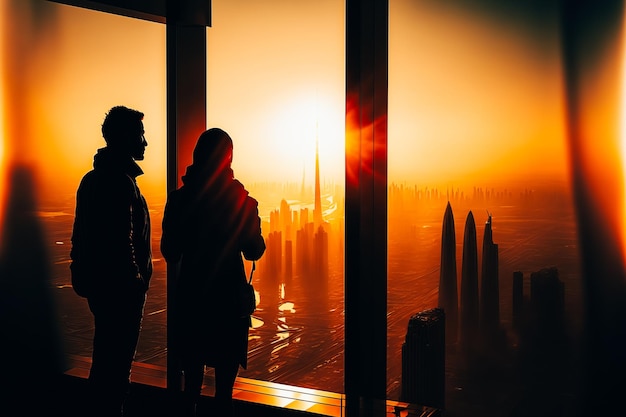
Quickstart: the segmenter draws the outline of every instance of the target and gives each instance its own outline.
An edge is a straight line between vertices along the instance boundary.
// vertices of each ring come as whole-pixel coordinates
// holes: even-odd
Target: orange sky
[[[220,126],[230,133],[235,142],[234,171],[247,183],[260,180],[301,181],[303,172],[308,182],[313,181],[314,167],[315,137],[319,140],[321,176],[343,183],[344,169],[345,66],[344,61],[344,1],[329,0],[315,1],[295,1],[276,0],[259,2],[236,0],[218,0],[213,2],[213,25],[208,31],[208,123],[212,126]]]
[[[561,180],[567,175],[563,126],[562,81],[557,37],[554,31],[539,39],[532,36],[534,20],[508,16],[514,25],[481,11],[442,6],[436,1],[390,0],[389,113],[389,180],[394,181],[463,185],[524,178],[531,176],[540,183],[547,177]],[[311,2],[315,7],[290,1],[256,2],[214,1],[213,26],[208,32],[209,68],[209,124],[222,125],[243,145],[236,150],[235,169],[244,179],[269,178],[300,180],[304,168],[310,180],[313,167],[312,153],[317,123],[322,174],[342,182],[344,135],[344,14],[342,1]]]
[[[511,181],[516,177],[565,178],[566,169],[560,63],[556,35],[548,30],[542,38],[533,35],[535,21],[491,15],[478,7],[462,9],[453,2],[394,0],[390,1],[389,112],[389,180],[416,182],[428,185],[493,185],[494,179]],[[208,29],[208,125],[223,127],[235,140],[234,170],[244,183],[259,181],[301,181],[303,173],[312,182],[315,138],[319,139],[322,179],[344,182],[344,114],[345,110],[344,3],[336,0],[294,1],[213,0],[213,27]],[[104,114],[112,105],[123,104],[144,111],[148,149],[142,165],[147,174],[141,182],[162,189],[165,181],[165,29],[163,25],[89,11],[39,0],[30,1],[47,20],[45,32],[33,37],[27,69],[29,108],[23,110],[32,122],[31,137],[33,150],[25,156],[41,167],[40,177],[73,191],[81,175],[90,168],[93,152],[104,144],[99,131]]]
[[[12,149],[10,158],[37,167],[36,176],[42,189],[54,193],[74,193],[81,176],[91,168],[93,153],[105,144],[100,129],[106,110],[120,103],[144,111],[146,136],[149,143],[146,161],[142,165],[147,175],[141,180],[149,186],[164,187],[165,145],[165,28],[159,24],[103,14],[41,0],[25,1],[10,0],[6,9],[10,9],[11,18],[2,17],[12,38],[5,62],[19,60],[22,64],[17,68],[10,68],[12,78],[21,77],[12,94],[25,97],[25,105],[16,105],[15,98],[4,98],[14,106],[5,106],[7,120],[27,120],[27,126],[19,126],[8,122]]]
[[[425,183],[479,184],[525,177],[552,177],[566,174],[562,81],[556,26],[548,27],[539,38],[532,34],[543,30],[536,27],[538,19],[531,15],[521,16],[518,11],[509,9],[488,13],[479,7],[480,1],[464,2],[475,6],[460,7],[463,2],[392,0],[390,4],[389,159],[389,177]]]

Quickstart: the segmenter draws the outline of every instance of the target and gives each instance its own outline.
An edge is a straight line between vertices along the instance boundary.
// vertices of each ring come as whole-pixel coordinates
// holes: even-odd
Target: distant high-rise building
[[[280,214],[279,210],[272,210],[270,213],[270,228],[269,232],[271,233],[273,232],[280,231]]]
[[[479,317],[478,271],[478,261],[476,231],[475,221],[472,213],[470,210],[465,221],[462,261],[461,286],[460,313],[460,343],[464,348],[475,349],[476,345],[479,327],[478,323]]]
[[[290,279],[293,275],[293,244],[292,240],[285,240],[285,265],[284,272],[285,278]]]
[[[270,232],[267,239],[267,252],[265,257],[267,260],[267,269],[270,275],[276,276],[280,276],[282,272],[282,267],[281,263],[282,257],[282,233],[279,231]]]
[[[538,330],[547,334],[554,333],[556,329],[562,329],[564,321],[564,284],[559,278],[558,273],[558,269],[554,267],[550,267],[531,273],[530,299],[533,317],[536,318]]]
[[[516,330],[520,330],[520,327],[522,323],[524,311],[523,278],[523,271],[515,271],[513,274],[513,283],[512,306],[512,314],[513,326]]]
[[[293,211],[293,219],[292,223],[293,227],[293,233],[295,233],[299,228],[300,223],[299,216],[299,212],[297,211]]]
[[[565,291],[564,284],[559,278],[557,268],[549,267],[530,273],[530,298],[529,303],[525,310],[525,315],[519,340],[521,358],[525,373],[532,375],[548,387],[555,387],[571,381],[564,381],[563,377],[570,374],[572,355],[572,345],[568,336],[568,327],[565,321],[564,298]],[[600,382],[593,380],[594,385]]]
[[[314,262],[313,258],[314,248],[314,236],[313,223],[307,223],[304,227],[298,230],[296,234],[296,268],[298,273],[305,273],[310,272]]]
[[[325,280],[328,279],[328,234],[321,225],[319,226],[314,236],[313,272],[316,277],[321,280]]]
[[[315,227],[316,228],[322,225],[323,221],[322,211],[321,204],[321,189],[320,184],[319,161],[318,143],[318,139],[316,136],[315,168],[315,187],[314,206],[314,210],[313,214]]]
[[[445,397],[445,329],[446,314],[443,309],[437,308],[417,313],[410,318],[406,335],[402,348],[401,401],[444,409]]]
[[[453,213],[449,201],[444,214],[442,230],[439,289],[438,300],[438,306],[444,310],[446,315],[446,339],[447,343],[454,343],[457,341],[458,323],[458,302],[457,275],[456,246],[455,227]]]
[[[279,219],[280,223],[280,229],[283,233],[283,240],[292,240],[291,234],[292,222],[292,212],[290,206],[285,199],[282,199],[280,205]]]
[[[300,229],[305,229],[307,224],[309,223],[309,209],[307,208],[301,208],[300,213]]]
[[[308,246],[307,238],[305,229],[299,229],[296,233],[295,265],[297,274],[306,270],[306,257]]]
[[[480,291],[480,321],[481,331],[488,340],[499,329],[500,321],[499,296],[499,262],[498,245],[493,243],[492,220],[492,216],[488,213],[488,219],[485,226],[482,249],[482,263],[481,274],[482,272]]]

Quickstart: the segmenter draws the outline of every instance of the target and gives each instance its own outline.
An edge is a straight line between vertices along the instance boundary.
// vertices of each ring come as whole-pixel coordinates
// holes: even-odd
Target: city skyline
[[[487,217],[495,239],[501,276],[499,291],[499,322],[508,329],[514,313],[511,301],[513,271],[529,274],[555,263],[565,284],[564,308],[572,328],[580,324],[582,289],[579,266],[578,239],[563,123],[563,96],[555,27],[540,25],[544,39],[532,31],[534,20],[516,16],[508,27],[488,13],[458,4],[400,1],[390,5],[388,176],[388,396],[398,397],[401,371],[398,358],[410,316],[438,305],[441,262],[442,215],[448,203],[460,219],[470,212],[477,228]],[[262,19],[257,18],[269,4],[250,5],[243,14],[235,1],[215,1],[215,26],[207,30],[208,54],[208,126],[221,126],[234,137],[234,173],[259,202],[264,234],[270,244],[280,241],[280,251],[272,244],[255,275],[262,305],[252,335],[250,377],[341,392],[343,388],[343,243],[345,100],[342,2],[317,2],[316,8],[297,1]],[[32,167],[35,176],[40,218],[49,232],[48,247],[53,255],[53,286],[60,300],[71,354],[82,354],[89,324],[82,323],[67,280],[68,228],[64,225],[73,215],[74,194],[80,176],[90,169],[95,150],[104,145],[99,129],[105,111],[114,104],[126,104],[144,111],[148,146],[139,185],[146,193],[154,223],[155,276],[138,357],[140,361],[164,363],[166,350],[166,270],[157,250],[165,188],[165,29],[155,24],[42,2],[40,26],[29,16],[20,16],[23,30],[6,37],[16,43],[4,45],[2,75],[24,89],[22,97],[8,83],[0,93],[2,120],[8,126],[2,137],[0,169],[8,169],[8,162],[23,162]],[[299,246],[297,231],[271,225],[287,223],[287,212],[293,223],[318,218],[314,223],[329,222],[329,230],[306,230]],[[328,267],[328,280],[316,287],[319,270],[301,268],[305,258]],[[447,257],[462,265],[461,238]],[[98,52],[110,54],[126,65],[104,65]],[[448,229],[462,237],[465,224],[461,221]],[[122,79],[119,89],[110,88],[107,79]],[[485,246],[473,245],[471,253],[481,257]],[[325,250],[309,251],[314,242]],[[471,282],[472,291],[479,293],[478,283]],[[327,30],[319,31],[319,22],[324,20]],[[112,51],[111,43],[125,46]],[[467,269],[480,268],[478,260]]]
[[[401,368],[399,355],[409,317],[419,311],[437,306],[444,207],[449,204],[462,216],[470,210],[475,211],[477,225],[488,219],[487,206],[492,217],[493,235],[499,247],[502,284],[500,291],[501,322],[505,329],[512,325],[511,282],[513,271],[523,271],[527,275],[551,264],[558,265],[561,276],[567,283],[568,295],[565,300],[565,311],[569,317],[568,326],[579,325],[581,286],[579,276],[573,208],[567,204],[569,193],[565,190],[503,190],[473,187],[470,193],[450,192],[429,187],[421,188],[401,184],[390,186],[389,203],[388,271],[389,309],[388,391],[391,399],[399,396]],[[342,227],[343,221],[342,202],[339,194],[328,237],[329,281],[314,279],[299,266],[297,237],[292,233],[291,262],[293,266],[291,274],[285,262],[287,255],[281,240],[280,274],[269,267],[271,247],[258,265],[254,286],[260,293],[260,308],[252,335],[250,368],[242,376],[314,388],[341,392],[343,367],[342,343],[343,311]],[[152,236],[155,250],[155,286],[151,292],[144,329],[146,335],[138,352],[138,360],[158,363],[163,360],[165,331],[164,314],[166,310],[165,271],[158,252],[159,230],[157,225]],[[306,211],[308,216],[297,215],[289,218],[296,223],[311,221],[314,205],[315,187],[307,187],[303,202],[301,184],[263,183],[266,193],[256,193],[276,196],[277,202],[264,201],[275,212],[274,225],[284,222],[284,213]],[[58,270],[55,283],[61,292],[67,287],[65,282],[68,234],[69,227],[52,235],[51,249],[56,255],[55,266]],[[71,219],[71,201],[67,201],[69,208],[64,216],[55,211],[41,218],[53,230],[61,225],[62,219]],[[331,191],[340,192],[341,186],[320,185],[323,207],[328,208]],[[159,223],[162,207],[155,203],[152,208],[153,222]],[[272,231],[270,216],[264,219],[262,230],[266,238]],[[318,346],[315,355],[305,359],[300,355],[312,346]],[[456,234],[461,237],[465,224],[455,224]],[[461,245],[454,250],[457,262],[461,262]],[[82,327],[75,323],[76,318],[68,321],[69,329]],[[286,201],[295,196],[298,203],[293,207]],[[306,370],[305,374],[294,373],[292,366]],[[73,354],[80,354],[81,349],[77,346],[70,349]],[[269,354],[279,348],[280,354]],[[71,334],[72,340],[81,333]]]

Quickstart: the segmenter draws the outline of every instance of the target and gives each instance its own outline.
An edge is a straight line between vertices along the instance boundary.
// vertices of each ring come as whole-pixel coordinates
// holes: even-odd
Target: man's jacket
[[[114,297],[146,291],[152,274],[152,267],[149,214],[146,202],[136,183],[136,177],[144,173],[131,157],[120,157],[106,148],[101,148],[94,157],[94,168],[84,176],[79,186],[76,197],[76,210],[72,238],[71,261],[72,283],[76,292],[83,297]]]

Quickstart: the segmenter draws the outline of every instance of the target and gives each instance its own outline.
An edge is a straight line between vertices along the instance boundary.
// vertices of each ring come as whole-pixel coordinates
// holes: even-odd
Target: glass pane
[[[258,264],[253,283],[260,298],[249,340],[248,369],[240,372],[238,376],[341,393],[343,389],[343,240],[345,76],[344,71],[344,2],[334,0],[286,2],[277,0],[259,2],[216,0],[213,4],[213,25],[208,31],[208,126],[223,128],[234,140],[233,168],[236,176],[259,202],[263,233],[268,249]],[[315,168],[319,161],[319,177]]]
[[[391,0],[390,7],[389,105],[388,334],[388,397],[446,409],[451,415],[509,415],[529,395],[537,398],[540,381],[550,381],[552,399],[571,397],[577,375],[573,372],[578,346],[582,322],[581,276],[576,221],[569,180],[558,28],[558,10],[553,2],[539,7],[536,3]],[[441,316],[436,307],[444,307],[445,321]]]
[[[70,368],[91,355],[93,320],[86,301],[75,294],[70,284],[69,265],[70,242],[75,206],[75,193],[82,176],[92,168],[93,157],[97,149],[105,146],[100,129],[106,112],[115,105],[123,105],[143,111],[146,136],[148,143],[144,161],[138,163],[146,173],[138,178],[139,186],[148,201],[151,216],[154,263],[154,272],[145,310],[145,315],[136,360],[165,367],[166,335],[165,263],[161,261],[159,248],[162,211],[165,199],[165,29],[163,25],[91,11],[41,0],[35,1],[12,0],[5,4],[2,17],[10,42],[4,43],[3,68],[3,144],[4,156],[3,175],[6,192],[10,191],[11,166],[25,167],[35,184],[33,192],[35,216],[32,220],[42,226],[42,250],[48,258],[32,259],[43,264],[57,309],[59,328]],[[4,200],[9,205],[13,195]]]

